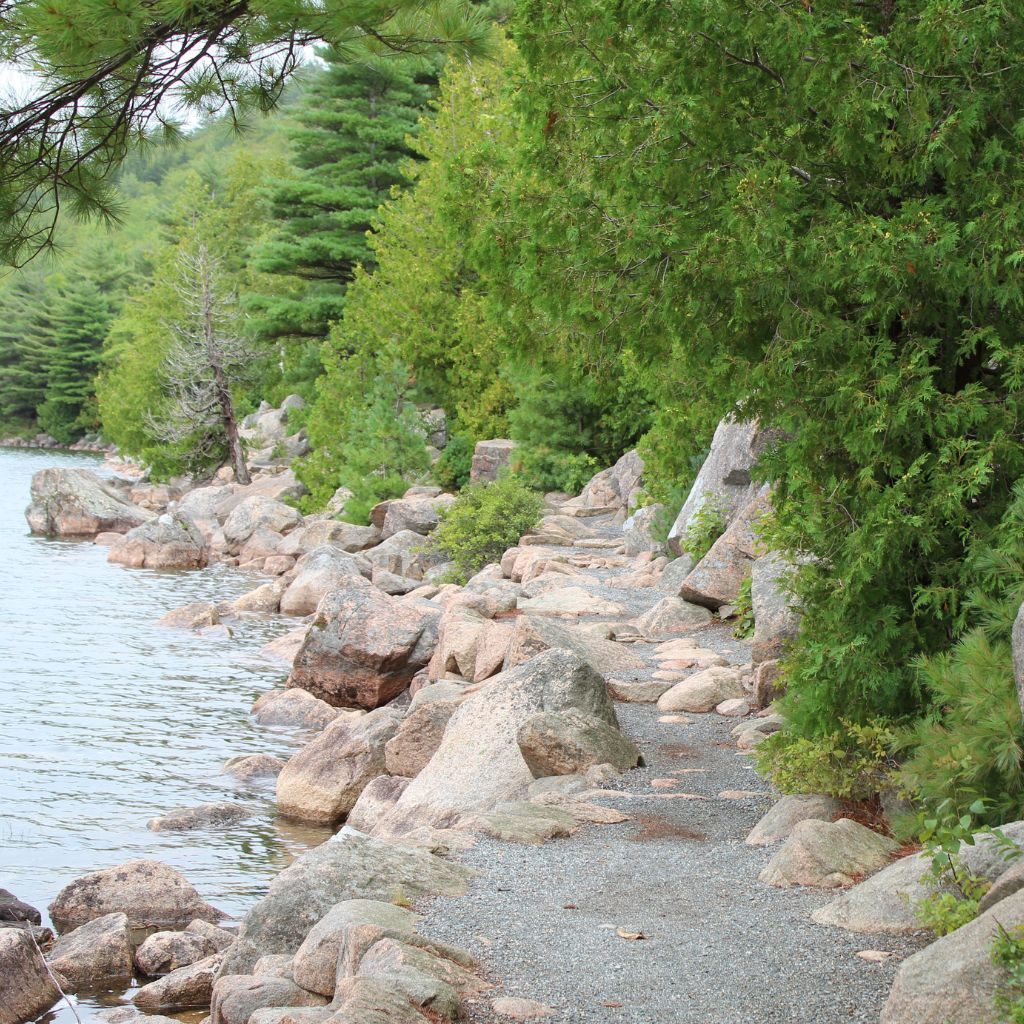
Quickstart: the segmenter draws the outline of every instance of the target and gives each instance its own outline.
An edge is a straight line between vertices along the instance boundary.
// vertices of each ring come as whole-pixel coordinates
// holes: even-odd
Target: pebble
[[[518,1020],[527,1020],[551,1017],[554,1013],[553,1008],[542,1003],[528,999],[512,997],[502,997],[492,1001],[491,1006],[496,1014]]]

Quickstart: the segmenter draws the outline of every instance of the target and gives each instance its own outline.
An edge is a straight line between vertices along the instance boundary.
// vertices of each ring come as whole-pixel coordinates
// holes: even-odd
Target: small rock
[[[285,765],[284,761],[279,758],[264,754],[234,756],[224,763],[222,770],[242,781],[249,781],[256,778],[273,777],[280,773]]]
[[[133,1004],[144,1010],[162,1010],[175,1011],[208,1007],[210,1003],[214,980],[221,966],[222,954],[215,954],[186,967],[181,968],[137,990],[132,997]]]
[[[800,821],[811,819],[831,821],[838,815],[840,808],[839,802],[833,798],[823,795],[801,794],[784,796],[769,810],[748,835],[746,843],[750,845],[766,845],[787,838]]]
[[[81,988],[108,988],[118,981],[125,982],[131,978],[133,969],[132,945],[127,916],[122,913],[112,913],[90,921],[59,938],[50,952],[48,958],[51,968],[67,981],[69,990],[77,991]]]
[[[257,699],[252,708],[252,715],[261,725],[277,725],[316,730],[320,731],[344,713],[352,716],[353,712],[342,712],[304,690],[295,687],[283,690],[270,690]]]
[[[166,931],[155,933],[146,938],[135,954],[135,963],[143,975],[154,977],[165,975],[184,967],[190,966],[218,952],[218,948],[212,940],[204,935],[186,931]]]
[[[654,703],[672,686],[671,682],[656,680],[629,681],[608,679],[608,688],[610,696],[615,700],[631,703]]]
[[[742,717],[748,715],[751,709],[749,703],[745,700],[741,698],[731,698],[716,706],[715,710],[719,714],[726,717]]]
[[[173,609],[165,614],[158,620],[158,624],[169,627],[198,630],[218,625],[220,621],[216,607],[208,602],[192,602],[181,607]]]
[[[659,710],[670,712],[678,711],[700,713],[706,713],[715,709],[722,701],[745,696],[739,672],[734,668],[712,667],[689,677],[671,688],[656,702]]]
[[[648,638],[659,639],[700,629],[710,624],[712,620],[711,612],[706,608],[693,604],[678,597],[670,596],[663,599],[635,621],[636,630]]]
[[[856,956],[870,963],[883,963],[895,955],[893,952],[876,950],[863,950],[856,952]]]
[[[517,1020],[529,1020],[550,1017],[554,1015],[553,1008],[539,1002],[523,998],[511,997],[502,997],[492,1001],[491,1006],[494,1012],[501,1016],[507,1017]]]

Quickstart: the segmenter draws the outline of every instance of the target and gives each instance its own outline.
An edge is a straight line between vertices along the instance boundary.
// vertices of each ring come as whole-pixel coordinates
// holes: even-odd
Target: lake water
[[[274,819],[272,806],[273,782],[248,787],[221,773],[222,763],[232,755],[263,752],[288,757],[301,737],[255,724],[247,714],[254,698],[283,680],[284,668],[260,656],[261,645],[290,628],[286,622],[253,618],[234,624],[235,637],[200,635],[155,625],[165,611],[191,601],[231,599],[263,582],[262,578],[221,566],[198,571],[161,572],[108,565],[106,549],[85,541],[54,540],[30,536],[24,517],[33,472],[54,465],[99,468],[102,463],[88,455],[0,448],[0,556],[4,569],[0,585],[0,885],[43,911],[63,885],[87,872],[135,858],[156,858],[180,870],[210,902],[237,918],[264,893],[271,879],[298,853],[323,840],[327,833]],[[250,802],[255,816],[229,829],[158,834],[145,828],[148,819],[171,808],[224,799]],[[120,1002],[117,996],[80,1001],[78,1011],[84,1023],[93,1020],[91,1009]],[[54,1010],[43,1021],[73,1022],[71,1010]]]

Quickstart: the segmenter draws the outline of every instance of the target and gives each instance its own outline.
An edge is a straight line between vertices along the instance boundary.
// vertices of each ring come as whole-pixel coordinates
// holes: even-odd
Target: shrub
[[[543,503],[541,496],[527,487],[516,476],[508,475],[494,483],[470,485],[443,514],[441,522],[432,537],[432,546],[454,564],[451,579],[462,582],[488,564],[499,560],[506,550],[517,543],[521,535],[535,527],[542,513]]]
[[[517,453],[516,465],[519,475],[532,487],[539,491],[560,491],[571,494],[578,494],[600,468],[598,461],[593,456],[580,452],[569,452],[539,445],[522,448],[521,454]]]
[[[786,794],[823,793],[844,799],[869,800],[886,787],[894,767],[891,753],[896,737],[890,723],[885,720],[875,720],[864,725],[844,721],[840,730],[812,739],[784,730],[770,736],[756,748],[755,754],[758,770],[767,775],[778,789]]]
[[[740,639],[748,638],[753,635],[755,626],[752,603],[752,576],[748,574],[743,581],[733,605],[734,609],[735,621],[733,635]]]
[[[471,437],[457,433],[450,438],[447,445],[434,465],[433,474],[438,484],[448,491],[459,491],[469,483],[472,460],[475,446]]]
[[[1009,931],[999,924],[997,936],[991,951],[992,961],[1006,973],[997,986],[994,998],[994,1007],[1007,1024],[1024,1024],[1024,928],[1017,927]]]
[[[708,491],[704,496],[705,500],[694,514],[689,523],[681,547],[683,552],[690,555],[696,561],[700,561],[707,553],[726,528],[726,517],[712,494]]]

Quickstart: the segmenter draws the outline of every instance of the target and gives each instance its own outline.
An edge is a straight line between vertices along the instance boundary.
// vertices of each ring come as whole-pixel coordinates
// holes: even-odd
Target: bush
[[[741,585],[736,599],[733,604],[735,620],[733,634],[736,638],[745,639],[753,636],[755,625],[752,603],[752,575],[747,575]]]
[[[1009,931],[1000,924],[996,939],[991,950],[992,961],[1005,972],[994,995],[994,1007],[1007,1024],[1024,1024],[1024,928],[1016,927]]]
[[[517,451],[516,465],[518,473],[531,487],[539,491],[559,491],[571,494],[578,494],[600,468],[598,461],[587,453],[562,451],[543,446],[525,447],[519,455]]]
[[[822,793],[843,799],[869,800],[886,788],[895,765],[891,755],[896,737],[890,723],[884,720],[876,720],[863,725],[848,722],[832,733],[812,739],[784,730],[770,736],[756,748],[755,754],[758,770],[769,777],[780,791],[787,794]]]
[[[447,491],[457,491],[468,485],[470,478],[471,465],[475,446],[472,438],[464,434],[454,434],[449,440],[447,445],[434,465],[433,473],[437,483]]]
[[[707,553],[726,528],[726,517],[712,495],[706,492],[704,501],[696,511],[687,527],[681,546],[683,552],[690,555],[695,561],[700,561]]]
[[[517,543],[521,535],[535,527],[542,513],[543,501],[540,495],[530,490],[516,477],[509,475],[494,483],[472,485],[463,491],[452,505],[444,512],[439,526],[432,536],[432,546],[453,563],[452,580],[462,582],[489,563],[498,561],[507,549]]]

